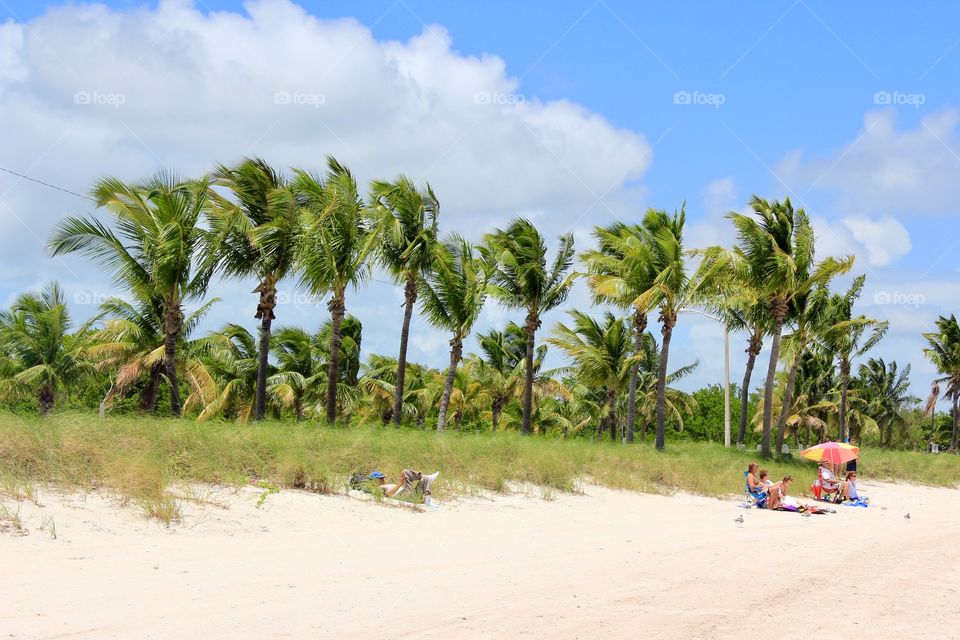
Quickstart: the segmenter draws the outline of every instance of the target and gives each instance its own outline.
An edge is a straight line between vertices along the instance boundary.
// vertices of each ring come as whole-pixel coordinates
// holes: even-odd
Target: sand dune
[[[808,638],[819,629],[836,638],[883,638],[960,637],[960,553],[960,491],[888,484],[863,486],[875,505],[868,509],[838,508],[838,514],[813,517],[739,509],[734,498],[724,501],[687,495],[651,496],[586,486],[583,495],[559,495],[551,500],[525,494],[447,501],[435,513],[378,505],[363,500],[286,491],[268,497],[261,510],[255,507],[260,490],[191,489],[209,503],[185,502],[183,522],[168,528],[102,494],[79,495],[40,491],[36,504],[24,501],[20,514],[29,535],[0,534],[0,637],[7,638],[561,638]],[[39,526],[53,518],[58,538]],[[733,520],[741,513],[747,520],[741,529]]]

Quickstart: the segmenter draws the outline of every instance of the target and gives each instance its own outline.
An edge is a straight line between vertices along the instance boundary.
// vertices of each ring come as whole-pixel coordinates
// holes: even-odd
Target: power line
[[[1,167],[0,166],[0,171],[2,171],[20,178],[63,192],[91,201],[95,201],[93,198],[62,187],[57,186],[35,178]]]

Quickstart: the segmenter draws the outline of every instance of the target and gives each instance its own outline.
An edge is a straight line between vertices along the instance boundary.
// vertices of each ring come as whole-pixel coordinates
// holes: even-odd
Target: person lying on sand
[[[414,495],[422,497],[425,505],[429,507],[433,507],[431,488],[433,483],[439,475],[439,471],[429,475],[425,475],[421,472],[409,469],[403,469],[397,483],[387,483],[384,474],[378,470],[370,473],[369,478],[378,482],[386,497],[394,497],[402,491],[406,491]]]
[[[781,481],[774,483],[768,487],[768,494],[767,509],[775,509],[783,505],[783,501],[787,494],[793,479],[789,475],[784,477]]]

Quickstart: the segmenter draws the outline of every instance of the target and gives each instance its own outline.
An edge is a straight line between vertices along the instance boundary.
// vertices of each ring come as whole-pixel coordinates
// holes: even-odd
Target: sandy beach
[[[582,495],[556,495],[546,500],[536,493],[448,500],[435,512],[375,504],[363,499],[282,491],[255,508],[262,489],[192,488],[180,523],[167,527],[101,493],[61,495],[48,488],[22,504],[20,515],[27,536],[8,529],[0,535],[0,637],[9,638],[500,638],[808,638],[820,630],[834,637],[911,638],[960,636],[960,555],[954,551],[960,535],[960,491],[903,485],[863,484],[874,505],[867,509],[838,507],[835,515],[813,516],[740,509],[735,498],[640,495],[586,485]]]

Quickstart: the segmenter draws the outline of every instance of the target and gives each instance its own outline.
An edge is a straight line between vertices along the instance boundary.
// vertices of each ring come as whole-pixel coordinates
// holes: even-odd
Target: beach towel
[[[843,506],[856,507],[865,507],[863,508],[869,507],[869,503],[866,499],[858,498],[855,500],[849,500],[842,503]]]

